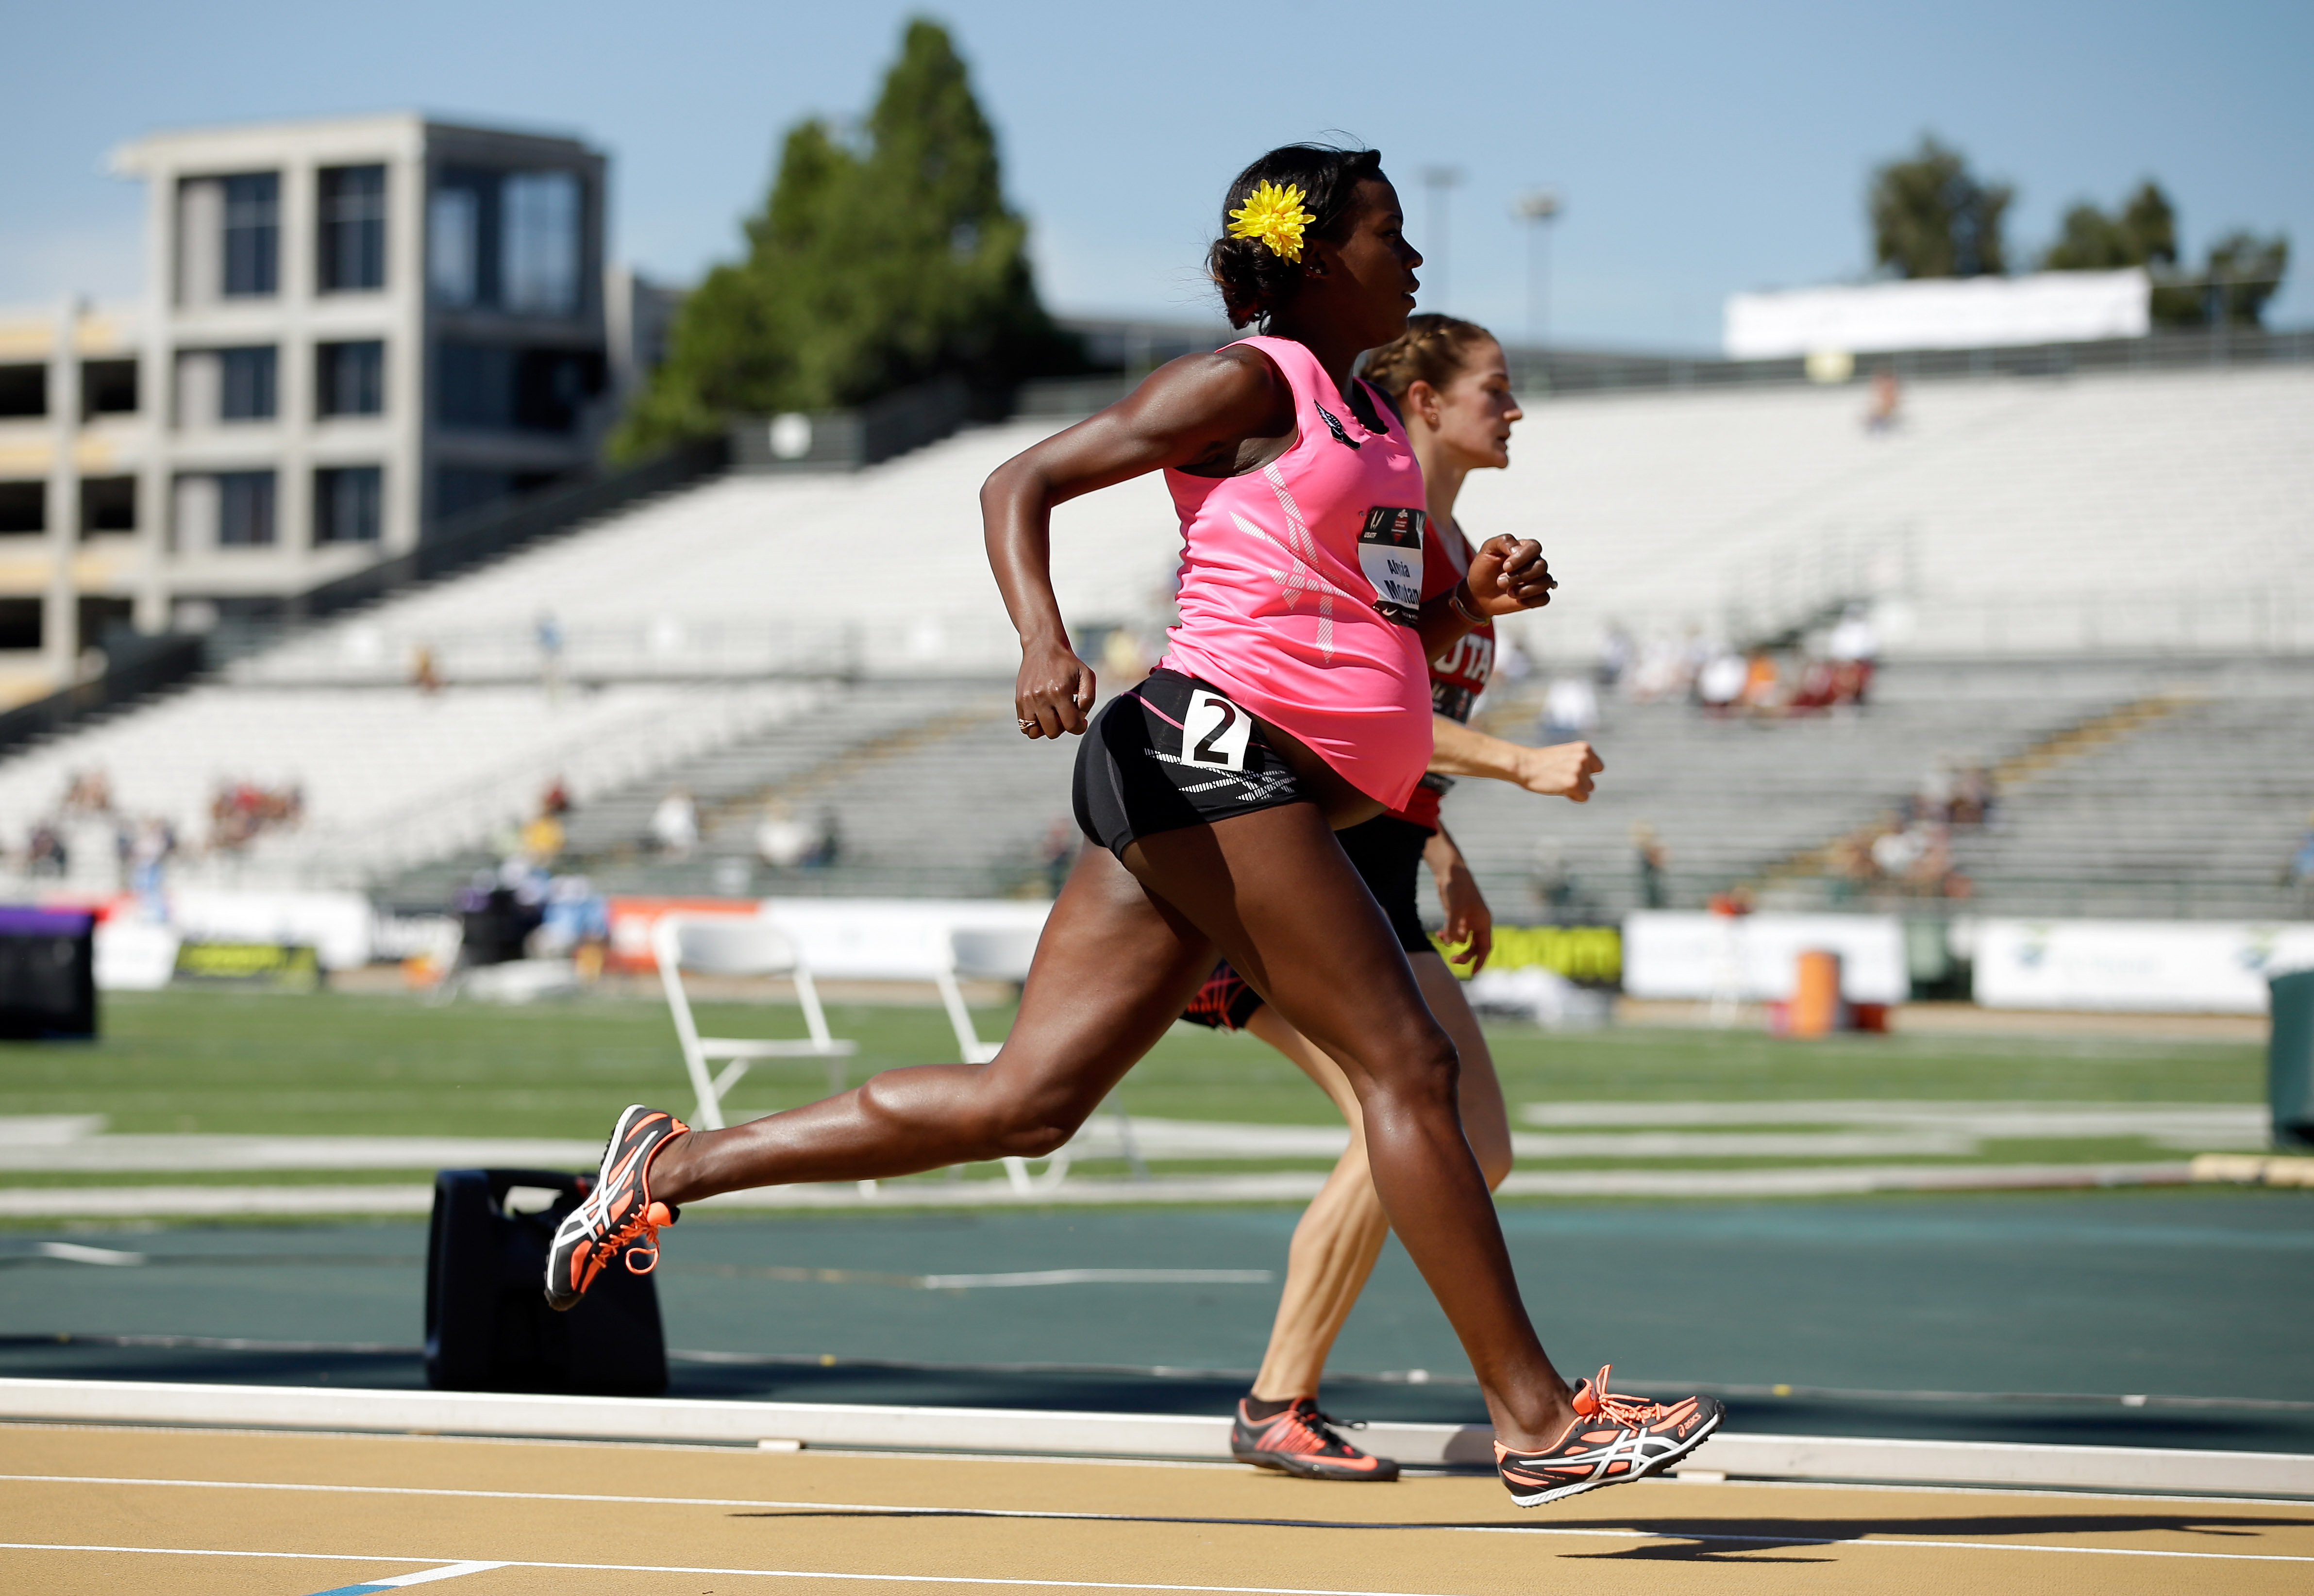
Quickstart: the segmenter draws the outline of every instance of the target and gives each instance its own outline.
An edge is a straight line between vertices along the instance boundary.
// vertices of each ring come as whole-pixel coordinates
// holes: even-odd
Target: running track
[[[1103,1592],[1243,1596],[1446,1596],[1559,1589],[1601,1596],[1787,1592],[2301,1592],[2314,1585],[2314,1506],[2295,1503],[1649,1481],[1522,1513],[1490,1478],[1435,1477],[1372,1487],[1308,1485],[1221,1465],[1157,1466],[383,1437],[0,1424],[0,1589],[66,1596],[166,1591],[172,1596],[282,1596],[437,1585],[443,1596],[676,1596],[1053,1593]]]

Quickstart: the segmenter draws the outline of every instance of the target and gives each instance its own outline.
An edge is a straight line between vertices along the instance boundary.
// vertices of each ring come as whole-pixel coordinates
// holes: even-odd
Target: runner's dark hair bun
[[[1379,150],[1299,144],[1272,149],[1247,167],[1232,184],[1223,204],[1221,234],[1208,250],[1207,268],[1232,327],[1244,327],[1275,313],[1291,295],[1303,274],[1300,263],[1284,260],[1259,241],[1228,236],[1229,212],[1243,207],[1255,188],[1266,181],[1303,190],[1303,207],[1314,216],[1305,235],[1337,242],[1347,234],[1355,213],[1356,191],[1362,181],[1382,179]]]

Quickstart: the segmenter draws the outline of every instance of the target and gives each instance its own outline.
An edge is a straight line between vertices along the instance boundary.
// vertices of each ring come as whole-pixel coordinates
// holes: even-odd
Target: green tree
[[[680,312],[666,361],[613,437],[614,454],[629,458],[683,438],[713,435],[731,415],[850,407],[939,375],[959,375],[982,396],[994,396],[1029,376],[1082,369],[1082,351],[1041,307],[1026,251],[1027,223],[1005,205],[995,137],[972,91],[967,71],[943,27],[921,18],[911,22],[874,107],[856,139],[845,140],[822,120],[804,121],[786,135],[773,186],[760,214],[746,223],[746,258],[711,270]]]
[[[2106,270],[2144,267],[2154,278],[2151,311],[2156,324],[2171,327],[2207,326],[2219,315],[2235,325],[2257,325],[2288,265],[2288,242],[2283,235],[2265,239],[2240,229],[2214,242],[2200,273],[2181,269],[2175,210],[2159,185],[2148,179],[2131,195],[2117,215],[2109,215],[2091,202],[2078,203],[2066,212],[2058,237],[2040,260],[2044,270]]]
[[[2285,234],[2262,238],[2246,230],[2236,230],[2212,244],[2205,270],[2204,323],[2216,315],[2236,325],[2261,326],[2265,306],[2278,289],[2288,266],[2289,244]]]
[[[1912,156],[1886,163],[1875,171],[1867,200],[1877,264],[1906,278],[1967,277],[2000,274],[2008,269],[2002,227],[2014,190],[2003,183],[1985,183],[1971,173],[1962,154],[1926,133]]]
[[[2175,210],[2156,182],[2148,179],[2131,195],[2117,216],[2109,216],[2092,202],[2075,203],[2065,214],[2057,241],[2044,253],[2040,268],[2045,270],[2111,270],[2135,267],[2174,268],[2177,260]]]

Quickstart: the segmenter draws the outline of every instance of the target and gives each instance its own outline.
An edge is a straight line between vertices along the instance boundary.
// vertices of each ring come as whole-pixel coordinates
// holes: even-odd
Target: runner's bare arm
[[[1575,742],[1545,747],[1530,747],[1488,736],[1441,715],[1434,718],[1434,751],[1428,768],[1444,775],[1502,780],[1541,796],[1560,796],[1578,803],[1586,802],[1594,789],[1593,777],[1603,771],[1603,763],[1587,742]]]
[[[1469,597],[1480,613],[1491,618],[1548,605],[1551,590],[1557,586],[1536,542],[1497,535],[1479,546],[1465,579]],[[1419,613],[1419,630],[1426,657],[1435,661],[1474,624],[1453,602],[1460,586],[1423,603]]]
[[[1425,844],[1424,858],[1435,877],[1445,919],[1439,939],[1456,949],[1446,957],[1473,974],[1482,968],[1492,950],[1491,913],[1460,849],[1442,825]]]
[[[1231,348],[1174,360],[1154,373],[1124,401],[1016,455],[992,473],[980,492],[985,542],[994,574],[1022,644],[1023,660],[1016,682],[1016,715],[1024,736],[1053,737],[1085,730],[1096,691],[1093,672],[1073,653],[1050,581],[1049,512],[1059,503],[1170,465],[1228,476],[1283,436],[1289,443],[1294,428],[1291,390],[1268,359],[1250,349]]]

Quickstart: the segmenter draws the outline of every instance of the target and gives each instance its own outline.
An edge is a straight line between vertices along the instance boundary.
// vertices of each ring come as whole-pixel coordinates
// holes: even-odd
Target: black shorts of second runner
[[[1436,951],[1422,925],[1417,905],[1417,887],[1423,851],[1433,833],[1427,828],[1387,814],[1335,833],[1348,859],[1380,904],[1402,949],[1409,953]],[[1265,1000],[1224,960],[1192,999],[1182,1018],[1194,1023],[1224,1030],[1243,1029]]]
[[[1119,856],[1137,838],[1309,799],[1299,780],[1261,737],[1250,714],[1207,683],[1161,667],[1135,688],[1117,695],[1095,715],[1077,754],[1073,786],[1074,816],[1086,835]]]

